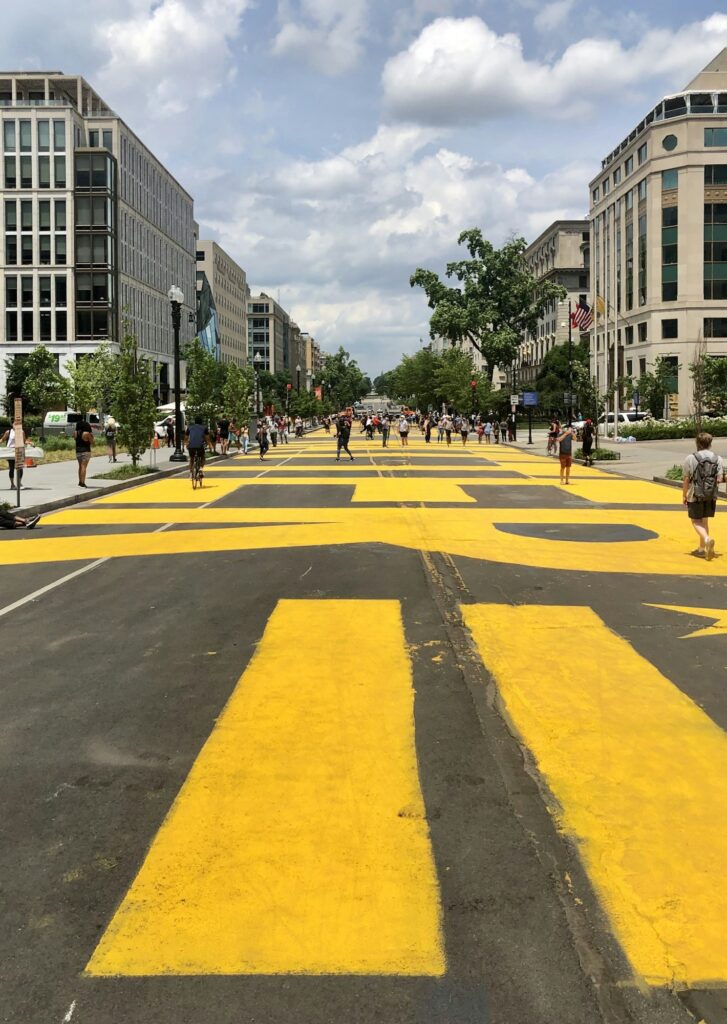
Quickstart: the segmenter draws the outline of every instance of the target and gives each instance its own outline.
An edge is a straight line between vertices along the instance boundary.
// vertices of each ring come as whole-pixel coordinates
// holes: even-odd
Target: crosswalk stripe
[[[533,755],[559,806],[564,829],[577,839],[587,869],[634,969],[651,984],[686,984],[694,986],[727,982],[727,888],[724,883],[727,872],[727,736],[702,710],[587,607],[464,605],[462,612],[484,662],[495,677],[509,716]]]
[[[414,739],[412,678],[398,602],[386,600],[282,601],[274,611],[258,649],[204,746],[128,892],[89,963],[86,973],[97,976],[185,974],[367,974],[440,976],[444,971],[438,886],[418,775]]]

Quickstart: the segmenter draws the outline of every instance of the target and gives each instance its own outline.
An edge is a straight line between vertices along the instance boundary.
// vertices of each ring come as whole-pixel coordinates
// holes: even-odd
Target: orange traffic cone
[[[155,435],[152,442],[152,448],[157,451],[160,447],[160,442],[158,436]]]
[[[24,466],[27,468],[31,468],[35,467],[36,464],[34,459],[30,457],[26,457],[24,462]]]

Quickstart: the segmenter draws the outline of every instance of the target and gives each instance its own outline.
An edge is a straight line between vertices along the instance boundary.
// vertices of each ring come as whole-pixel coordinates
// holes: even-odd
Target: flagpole
[[[613,273],[614,333],[614,381],[617,385],[614,394],[614,436],[617,441],[619,434],[619,423],[620,399],[618,387],[619,375],[619,328],[618,297],[616,285],[618,278],[616,271],[616,260],[619,256],[616,252],[616,241],[615,202],[613,206],[614,214],[613,237]]]
[[[609,436],[610,398],[608,392],[610,369],[609,311],[610,307],[610,248],[609,244],[610,226],[608,206],[604,213],[603,249],[604,257],[603,261],[604,273],[604,323],[605,327],[604,338],[605,360],[605,376],[604,385],[606,393],[606,401],[605,408],[606,418],[605,422],[606,426],[605,435]]]

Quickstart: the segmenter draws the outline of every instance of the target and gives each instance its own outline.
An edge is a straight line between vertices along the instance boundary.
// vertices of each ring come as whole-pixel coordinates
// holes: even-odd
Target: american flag
[[[593,322],[592,309],[582,300],[571,314],[571,319],[572,327],[581,331],[587,331],[592,325]]]

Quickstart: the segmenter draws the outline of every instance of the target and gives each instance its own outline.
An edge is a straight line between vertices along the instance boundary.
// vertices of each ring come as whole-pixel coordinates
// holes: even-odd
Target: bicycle
[[[194,490],[203,486],[203,479],[204,453],[203,449],[193,449],[190,453],[190,473],[192,484]]]

